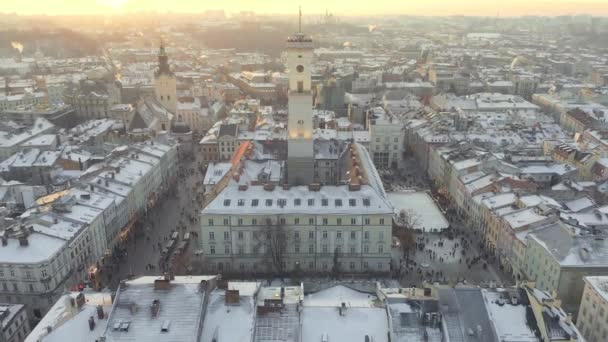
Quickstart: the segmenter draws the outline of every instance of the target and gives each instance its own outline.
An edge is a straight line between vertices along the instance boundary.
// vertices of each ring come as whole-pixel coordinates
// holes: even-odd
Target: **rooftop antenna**
[[[302,27],[301,29],[302,23],[302,15],[301,6],[299,6],[299,31],[297,32],[302,33]]]

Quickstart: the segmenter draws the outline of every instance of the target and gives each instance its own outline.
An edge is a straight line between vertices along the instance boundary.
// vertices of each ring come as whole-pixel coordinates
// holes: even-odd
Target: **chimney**
[[[20,237],[19,238],[19,242],[20,246],[25,247],[29,245],[29,243],[27,237],[28,236],[22,236]]]
[[[7,237],[4,237],[3,235],[2,240],[2,246],[7,246],[8,242],[8,241]]]
[[[81,292],[77,295],[76,299],[76,303],[78,308],[80,308],[84,305],[85,301],[85,297],[83,293]]]
[[[170,278],[167,278],[165,275],[165,278],[161,279],[156,279],[154,282],[154,289],[157,290],[165,290],[169,289],[170,285]]]
[[[239,304],[240,298],[240,294],[239,290],[226,290],[225,295],[225,303],[226,305],[235,304]]]
[[[90,191],[94,191],[94,184],[90,184]]]
[[[95,328],[95,324],[94,317],[92,316],[90,316],[88,322],[90,332],[91,330],[92,332]]]
[[[282,287],[280,289],[280,296],[282,301],[284,300],[285,294],[285,289],[286,288]]]
[[[160,303],[159,299],[154,299],[150,307],[151,317],[153,318],[157,317],[160,309]]]
[[[104,308],[100,305],[97,305],[96,310],[98,319],[104,319],[105,315],[103,309]]]

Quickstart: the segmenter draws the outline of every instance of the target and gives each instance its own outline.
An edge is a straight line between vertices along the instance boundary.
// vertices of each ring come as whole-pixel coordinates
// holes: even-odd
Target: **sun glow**
[[[97,3],[103,6],[107,6],[113,8],[113,9],[117,9],[121,8],[124,5],[130,1],[128,0],[97,0]]]

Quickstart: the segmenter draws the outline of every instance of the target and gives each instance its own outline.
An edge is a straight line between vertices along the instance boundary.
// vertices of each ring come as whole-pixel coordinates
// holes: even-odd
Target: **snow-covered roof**
[[[534,240],[546,250],[547,254],[551,255],[561,266],[568,267],[589,267],[608,266],[608,244],[606,239],[592,235],[575,235],[564,228],[553,225],[544,229],[540,229],[528,235],[528,238]]]
[[[511,296],[507,293],[490,290],[482,290],[483,299],[488,312],[489,317],[499,341],[537,342],[539,340],[534,331],[531,329],[527,319],[527,307],[524,303],[517,304],[505,303],[507,297]]]
[[[202,327],[203,306],[205,293],[200,281],[209,280],[209,276],[187,276],[175,277],[165,289],[155,288],[155,281],[163,278],[147,276],[126,282],[120,286],[116,294],[114,304],[103,336],[107,342],[124,341],[195,341]],[[151,317],[150,308],[154,300],[158,300],[160,308],[156,317]],[[167,331],[160,332],[162,324],[168,324]],[[114,327],[123,325],[123,328],[115,329]],[[125,331],[124,324],[128,326]]]
[[[565,203],[564,204],[568,209],[575,213],[587,210],[596,206],[594,201],[590,198],[585,196]]]
[[[35,224],[34,227],[35,231],[28,236],[28,246],[22,246],[17,238],[7,238],[7,245],[0,247],[0,264],[34,264],[48,261],[65,247],[66,243],[66,240],[61,238],[40,233],[36,231],[37,226]]]
[[[235,186],[229,185],[206,207],[202,210],[202,214],[214,215],[236,213],[243,215],[275,215],[287,213],[296,214],[383,214],[393,213],[392,207],[369,185],[362,185],[360,191],[349,191],[348,186],[322,186],[319,191],[310,191],[308,186],[297,186],[286,189],[277,185],[272,191],[265,190],[263,185],[249,185],[247,190],[241,191]],[[349,205],[353,199],[353,206]],[[369,205],[365,204],[369,201]]]
[[[228,172],[233,165],[230,163],[221,163],[210,163],[205,174],[203,184],[208,185],[217,184]]]
[[[322,336],[327,336],[328,341],[345,342],[363,340],[367,334],[373,341],[380,342],[388,341],[388,319],[384,308],[374,306],[375,295],[355,291],[342,285],[338,285],[306,296],[304,300],[304,308],[302,312],[302,341],[320,341]],[[343,302],[347,308],[340,314],[339,308]]]
[[[600,296],[601,296],[606,303],[608,303],[608,276],[588,276],[584,278],[585,282],[589,284],[594,291]]]
[[[401,210],[405,210],[414,214],[415,229],[420,229],[424,231],[430,231],[435,230],[439,231],[449,228],[449,223],[430,195],[425,192],[398,192],[396,193],[388,193],[387,195],[394,208],[395,214],[399,215]]]
[[[82,307],[73,306],[72,303],[81,292],[74,292],[61,296],[53,306],[31,332],[24,342],[60,342],[69,341],[92,342],[98,341],[100,336],[106,328],[108,321],[107,319],[98,319],[97,312],[97,306],[101,305],[106,316],[112,308],[112,297],[110,292],[93,292],[86,291],[81,293],[85,296],[85,302]],[[90,317],[93,317],[95,324],[94,330],[90,330],[88,321]]]
[[[327,336],[327,341],[338,342],[364,341],[367,334],[372,342],[388,342],[388,336],[387,332],[388,326],[388,319],[384,308],[348,308],[341,317],[337,307],[307,307],[305,306],[302,313],[302,341],[322,341],[322,336]]]
[[[200,341],[213,341],[215,337],[218,341],[251,341],[253,336],[255,316],[254,300],[251,295],[246,295],[240,291],[239,293],[240,299],[238,304],[225,305],[225,291],[217,289],[210,294],[208,307],[203,325],[202,337]]]
[[[528,208],[526,209],[517,211],[504,215],[503,218],[509,225],[512,229],[516,230],[520,228],[528,226],[533,224],[547,219],[547,216],[542,215],[538,214],[534,208]]]
[[[306,295],[304,299],[304,307],[338,307],[344,302],[347,308],[356,307],[367,308],[375,306],[374,301],[378,299],[374,293],[374,295],[358,291],[342,285],[337,285],[326,289]]]

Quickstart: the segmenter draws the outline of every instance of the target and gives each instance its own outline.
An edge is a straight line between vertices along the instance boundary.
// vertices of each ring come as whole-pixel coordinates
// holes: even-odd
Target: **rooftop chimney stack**
[[[91,330],[92,332],[95,328],[95,321],[93,316],[90,316],[88,322],[90,332]]]

